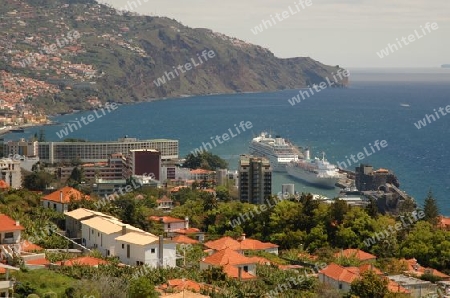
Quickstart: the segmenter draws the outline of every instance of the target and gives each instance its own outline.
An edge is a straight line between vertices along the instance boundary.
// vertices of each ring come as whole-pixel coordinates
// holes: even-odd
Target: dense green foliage
[[[207,151],[205,151],[199,154],[194,154],[190,153],[184,158],[186,159],[183,166],[191,169],[195,169],[200,168],[208,170],[224,169],[228,167],[227,162],[222,159],[217,155],[215,155]]]
[[[388,287],[387,289],[388,282],[387,278],[380,277],[370,270],[363,273],[361,279],[357,279],[352,282],[351,286],[350,295],[354,295],[361,298],[365,297],[370,298],[368,297],[375,298],[385,298],[388,292]]]
[[[450,232],[442,230],[425,220],[414,222],[368,247],[363,241],[399,222],[399,218],[379,214],[374,217],[370,208],[349,207],[339,200],[332,204],[324,204],[312,199],[310,194],[302,194],[299,198],[278,200],[272,197],[272,203],[265,208],[233,200],[217,199],[206,192],[189,188],[180,190],[173,198],[178,205],[169,215],[181,218],[189,216],[191,226],[207,232],[208,239],[218,238],[224,235],[238,237],[243,233],[252,238],[277,243],[280,247],[280,255],[276,256],[265,253],[257,253],[276,264],[302,264],[306,266],[318,261],[328,264],[333,262],[346,266],[357,266],[362,263],[353,258],[333,257],[334,253],[343,248],[359,248],[375,254],[379,257],[375,265],[384,272],[398,274],[405,270],[405,264],[397,260],[401,258],[416,258],[421,265],[445,271],[450,267]],[[304,273],[290,270],[280,270],[276,265],[257,267],[258,279],[245,282],[228,278],[219,268],[203,271],[199,271],[199,262],[205,255],[200,244],[187,247],[178,247],[178,255],[183,257],[177,260],[178,269],[147,269],[116,266],[118,259],[110,258],[111,264],[94,268],[77,266],[38,271],[25,271],[13,274],[21,282],[16,289],[25,296],[34,293],[40,295],[52,291],[60,297],[80,297],[92,295],[99,297],[139,297],[143,295],[154,297],[154,287],[174,278],[186,278],[220,287],[221,291],[210,293],[211,297],[262,297],[266,294],[281,292],[279,297],[340,297],[336,291],[318,283],[316,279],[307,276],[296,283],[290,282],[301,277]],[[53,232],[58,229],[56,225],[61,223],[62,215],[51,210],[40,208],[40,195],[26,190],[12,190],[0,194],[0,212],[19,220],[25,228],[23,237],[43,247],[67,247],[67,242]],[[147,219],[152,215],[164,215],[156,208],[156,199],[167,193],[162,189],[142,188],[135,192],[126,194],[101,206],[99,210],[115,216],[128,223],[158,235],[163,233],[160,225]],[[361,280],[356,281],[351,294],[361,297],[383,297],[385,283],[370,276],[364,276]],[[70,208],[85,207],[95,209],[92,200],[70,203]],[[53,262],[72,257],[61,253],[47,253],[47,258]],[[314,253],[319,259],[314,261],[308,260],[308,253]],[[426,275],[422,279],[436,281],[435,277]],[[62,278],[52,277],[56,274]],[[101,256],[94,252],[95,257]]]

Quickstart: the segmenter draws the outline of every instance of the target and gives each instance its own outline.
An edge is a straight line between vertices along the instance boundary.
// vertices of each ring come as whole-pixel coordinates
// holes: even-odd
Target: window
[[[122,247],[123,250],[125,245],[124,244],[121,245]]]
[[[98,236],[99,238],[100,234],[98,231]]]
[[[4,239],[5,238],[14,238],[14,236],[13,232],[9,232],[5,233]]]
[[[155,248],[151,248],[151,253],[155,253]]]
[[[56,204],[53,204],[54,209],[56,210],[57,209]]]
[[[107,254],[107,256],[110,256],[110,250],[106,250]]]
[[[339,289],[342,289],[343,288],[341,283],[340,285],[339,283]]]
[[[136,261],[136,266],[142,266],[144,263],[140,261]]]
[[[130,258],[130,246],[131,245],[127,244],[127,258]]]
[[[172,228],[171,227],[170,222],[168,225],[168,229]]]
[[[243,268],[245,272],[248,272],[248,266],[244,266]]]

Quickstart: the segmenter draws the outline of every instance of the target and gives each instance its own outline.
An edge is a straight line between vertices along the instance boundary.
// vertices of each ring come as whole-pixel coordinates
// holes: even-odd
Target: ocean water
[[[170,99],[122,106],[72,133],[68,137],[99,141],[114,140],[125,135],[141,139],[160,138],[179,139],[181,157],[218,135],[222,135],[231,129],[236,136],[210,150],[228,160],[231,169],[236,169],[239,155],[248,152],[248,145],[253,137],[263,131],[272,132],[290,140],[301,147],[309,146],[313,156],[321,156],[321,152],[325,152],[327,159],[333,163],[346,161],[346,157],[363,151],[365,146],[371,153],[369,143],[384,140],[389,145],[366,157],[361,162],[372,164],[375,168],[387,168],[395,172],[400,182],[400,187],[415,198],[421,206],[430,188],[438,201],[440,212],[450,216],[450,115],[442,116],[418,130],[414,123],[440,108],[450,104],[450,69],[409,69],[405,70],[351,69],[350,87],[346,89],[326,89],[292,106],[287,100],[298,94],[298,90],[290,90],[268,93],[251,93],[228,95],[199,96],[177,99]],[[324,190],[305,185],[282,174],[274,174],[272,189],[274,193],[281,191],[281,183],[294,183],[296,191],[311,192],[331,197],[337,194],[338,190]],[[23,132],[5,135],[3,139],[29,138],[42,127],[32,127]],[[57,133],[63,126],[44,126],[46,140],[59,141]],[[94,112],[84,112],[76,114],[54,117],[55,121],[65,123]],[[251,123],[253,128],[238,133],[234,127],[242,121]],[[349,168],[353,168],[359,164],[352,163]]]

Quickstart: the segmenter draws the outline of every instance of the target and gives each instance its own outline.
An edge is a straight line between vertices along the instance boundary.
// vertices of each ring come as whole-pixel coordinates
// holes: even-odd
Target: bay
[[[248,152],[248,145],[252,138],[262,131],[272,132],[290,140],[297,145],[310,147],[312,155],[319,156],[325,151],[328,160],[334,163],[346,161],[346,157],[362,151],[376,140],[386,140],[388,146],[364,158],[361,162],[370,164],[377,168],[388,168],[398,176],[401,188],[414,197],[420,207],[430,188],[438,202],[441,213],[450,215],[450,153],[450,115],[442,116],[418,130],[414,124],[439,108],[450,104],[450,70],[442,69],[395,70],[369,69],[351,70],[351,86],[345,89],[327,88],[292,106],[288,100],[297,95],[299,90],[288,90],[265,93],[246,93],[226,95],[195,96],[186,98],[161,100],[130,105],[124,105],[69,134],[69,138],[81,138],[93,141],[115,140],[126,135],[142,139],[166,138],[179,140],[180,156],[184,156],[205,142],[210,142],[212,137],[226,133],[231,129],[236,136],[216,146],[210,151],[228,160],[231,169],[236,169],[239,155]],[[281,191],[281,183],[294,183],[297,191],[322,194],[331,198],[338,194],[337,190],[324,190],[305,185],[282,174],[274,174],[272,189],[274,193]],[[59,141],[57,134],[64,126],[29,127],[24,133],[12,133],[4,136],[5,140],[31,137],[42,128],[45,132],[46,140]],[[53,120],[63,123],[79,120],[81,116],[93,115],[93,111],[55,117]],[[242,121],[251,123],[253,128],[237,133],[235,127]],[[353,169],[358,164],[352,164]]]

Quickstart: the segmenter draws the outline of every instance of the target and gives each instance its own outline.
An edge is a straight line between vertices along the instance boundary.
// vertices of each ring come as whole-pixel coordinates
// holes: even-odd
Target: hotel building
[[[125,138],[120,138],[116,141],[102,142],[39,142],[38,147],[38,155],[41,161],[47,163],[70,162],[73,160],[78,159],[82,162],[95,162],[106,161],[111,154],[116,153],[121,153],[127,156],[131,150],[142,149],[155,149],[161,152],[161,160],[178,159],[178,140],[161,139],[147,140],[139,140],[135,138],[123,137]]]

